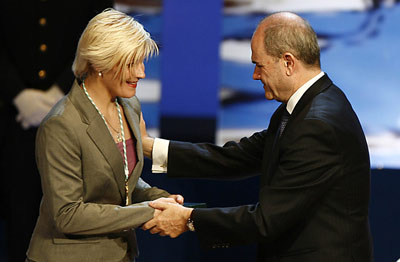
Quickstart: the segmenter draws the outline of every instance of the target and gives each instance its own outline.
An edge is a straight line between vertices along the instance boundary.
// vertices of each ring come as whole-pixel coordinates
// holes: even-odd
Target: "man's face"
[[[253,80],[259,80],[263,83],[263,87],[265,91],[265,95],[266,99],[271,100],[275,99],[280,102],[284,102],[286,103],[292,93],[287,83],[286,79],[285,68],[283,59],[276,58],[271,56],[267,54],[265,49],[264,42],[263,32],[259,32],[262,30],[257,30],[254,35],[251,43],[252,53],[252,61],[255,65],[253,76]]]

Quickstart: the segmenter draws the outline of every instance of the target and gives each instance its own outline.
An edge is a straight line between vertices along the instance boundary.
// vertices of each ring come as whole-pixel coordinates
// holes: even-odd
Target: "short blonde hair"
[[[74,62],[72,68],[75,76],[79,79],[83,79],[94,70],[102,72],[106,72],[112,70],[116,65],[117,69],[114,78],[123,81],[127,78],[124,67],[133,64],[141,63],[146,59],[151,56],[158,53],[158,49],[157,45],[151,38],[149,33],[145,31],[142,25],[130,16],[121,12],[108,8],[91,19],[81,36],[77,48]],[[130,67],[132,71],[134,67]]]

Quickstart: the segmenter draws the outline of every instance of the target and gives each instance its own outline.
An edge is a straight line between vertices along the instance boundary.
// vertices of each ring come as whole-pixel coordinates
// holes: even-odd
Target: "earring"
[[[99,77],[102,77],[102,72],[100,72],[98,73]]]

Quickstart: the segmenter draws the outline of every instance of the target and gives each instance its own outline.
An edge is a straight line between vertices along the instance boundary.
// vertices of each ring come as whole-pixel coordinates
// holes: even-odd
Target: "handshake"
[[[172,195],[167,198],[160,198],[156,200],[150,202],[149,205],[155,209],[154,216],[152,219],[145,223],[142,227],[143,230],[150,230],[150,234],[158,234],[161,236],[169,236],[172,238],[176,238],[181,234],[189,230],[187,223],[192,214],[193,208],[188,208],[183,206],[184,198],[180,195]]]

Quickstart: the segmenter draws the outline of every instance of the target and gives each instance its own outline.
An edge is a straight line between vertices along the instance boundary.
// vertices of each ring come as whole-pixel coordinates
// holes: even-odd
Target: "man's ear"
[[[295,69],[296,64],[296,60],[293,54],[287,52],[283,54],[283,60],[286,71],[286,74],[289,76],[293,74],[293,70]]]

